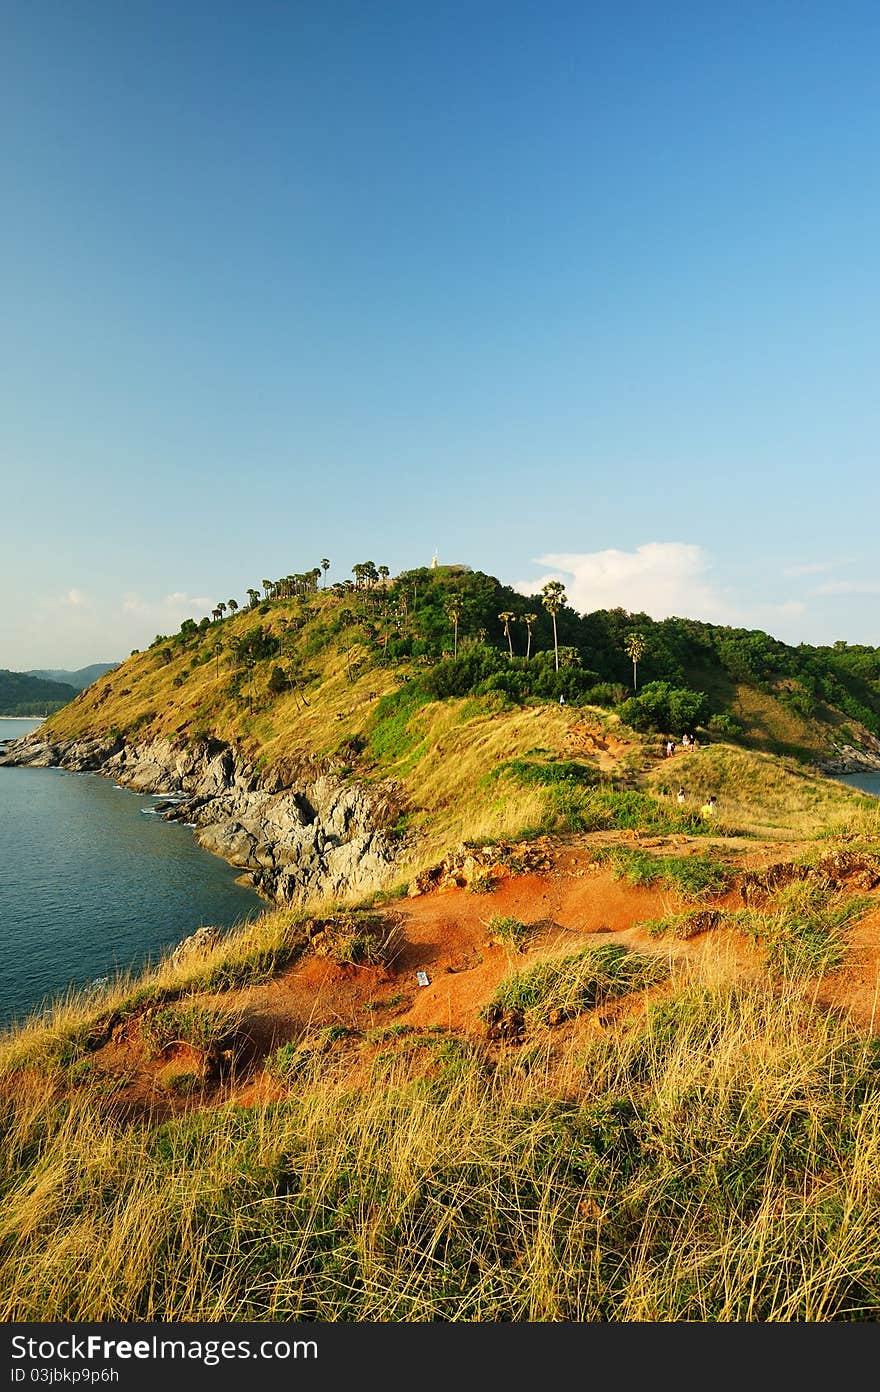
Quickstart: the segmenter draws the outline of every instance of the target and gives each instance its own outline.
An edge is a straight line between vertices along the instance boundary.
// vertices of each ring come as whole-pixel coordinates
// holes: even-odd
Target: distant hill
[[[42,679],[29,674],[0,669],[0,714],[14,716],[44,715],[53,713],[76,697],[78,691],[71,684]]]
[[[30,669],[25,675],[51,682],[60,683],[71,686],[77,691],[81,690],[90,685],[106,672],[114,669],[120,664],[113,662],[109,663],[96,663],[78,670],[72,671],[61,669]]]
[[[847,747],[880,759],[880,648],[839,642],[829,646],[788,645],[760,630],[747,630],[679,617],[658,620],[617,608],[580,614],[564,601],[552,615],[541,593],[522,595],[489,574],[460,565],[417,568],[392,577],[369,562],[353,567],[357,580],[321,587],[319,568],[247,590],[252,602],[223,616],[184,619],[177,634],[162,636],[98,681],[52,723],[60,738],[84,738],[114,731],[131,739],[208,737],[237,744],[268,765],[291,756],[326,757],[343,737],[377,746],[417,736],[409,721],[420,705],[473,698],[515,714],[546,703],[603,710],[642,735],[678,737],[687,730],[805,763],[838,762]]]

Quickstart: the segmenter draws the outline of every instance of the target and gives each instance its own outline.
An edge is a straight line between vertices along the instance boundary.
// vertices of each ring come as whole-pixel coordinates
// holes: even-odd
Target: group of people
[[[710,795],[700,808],[700,815],[704,820],[709,820],[715,817],[717,804],[715,795]],[[689,751],[700,748],[695,736],[686,732],[681,737],[681,749]],[[665,748],[666,757],[672,757],[676,752],[678,747],[673,739],[668,739]],[[684,785],[679,785],[677,796],[677,801],[680,806],[685,803],[687,795]]]
[[[716,814],[716,799],[715,795],[710,795],[707,800],[700,808],[700,814],[702,818],[707,820],[713,818]],[[686,791],[683,785],[679,785],[677,796],[677,801],[680,806],[686,802]]]
[[[699,745],[695,736],[686,733],[682,735],[681,744],[681,748],[688,751],[698,749]],[[666,743],[666,756],[671,757],[676,753],[678,745],[670,738]]]

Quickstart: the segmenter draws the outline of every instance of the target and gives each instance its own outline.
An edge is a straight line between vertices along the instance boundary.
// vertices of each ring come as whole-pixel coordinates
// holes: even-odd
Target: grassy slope
[[[311,678],[303,701],[293,692],[273,697],[266,688],[273,661],[256,670],[253,711],[230,693],[230,671],[224,657],[193,665],[195,653],[212,652],[219,636],[227,646],[258,623],[276,634],[297,611],[295,602],[274,602],[266,616],[243,613],[214,626],[195,651],[173,650],[172,660],[165,664],[158,649],[138,654],[96,683],[48,722],[44,732],[62,739],[89,737],[119,731],[136,742],[164,736],[184,743],[207,735],[233,742],[263,767],[302,760],[328,760],[335,769],[364,780],[394,778],[409,809],[414,854],[406,869],[418,868],[461,840],[512,837],[543,822],[548,799],[541,791],[511,797],[500,788],[487,797],[483,777],[496,765],[540,748],[552,757],[562,751],[568,727],[566,715],[554,704],[506,709],[496,697],[423,703],[382,716],[380,699],[397,691],[420,669],[410,662],[385,667],[352,628],[322,642],[322,625],[334,617],[334,601],[321,596],[314,619],[299,633],[299,651],[314,649],[306,661]],[[358,664],[360,671],[349,679],[350,664]]]
[[[790,977],[743,980],[722,956],[673,973],[628,1011],[569,1037],[538,1030],[525,1047],[495,1056],[446,1031],[315,1045],[267,1103],[192,1110],[163,1123],[118,1121],[80,1067],[84,1040],[100,1011],[155,999],[185,999],[271,974],[304,949],[295,914],[279,910],[222,945],[196,967],[162,965],[140,982],[122,982],[100,1006],[79,999],[0,1042],[0,1187],[7,1201],[0,1252],[0,1319],[75,1319],[874,1320],[880,1312],[876,1172],[880,1151],[875,1049],[843,1021],[816,1009],[813,982]],[[420,858],[431,859],[459,839],[516,834],[562,808],[583,812],[592,788],[490,775],[510,759],[546,769],[570,752],[571,721],[614,724],[607,714],[542,705],[505,709],[487,698],[378,708],[409,669],[376,667],[351,631],[309,655],[308,709],[290,695],[244,710],[211,660],[174,685],[194,654],[140,653],[53,718],[50,729],[61,738],[123,729],[135,737],[217,735],[269,764],[293,757],[330,757],[360,778],[395,778],[406,791]],[[719,743],[658,763],[636,738],[628,762],[649,767],[645,785],[674,817],[673,789],[683,780],[693,803],[712,790],[719,796],[719,831],[823,839],[834,831],[877,837],[877,804],[810,772],[797,761]],[[800,754],[813,737],[766,697],[741,709],[755,734]],[[253,626],[254,615],[243,613],[210,630],[207,644]],[[296,608],[278,603],[260,621],[271,627]],[[353,682],[346,677],[346,653],[366,663]]]
[[[275,601],[264,612],[246,611],[213,626],[188,649],[171,643],[172,661],[165,663],[161,647],[136,655],[97,682],[49,721],[46,729],[64,739],[119,730],[137,741],[162,736],[185,742],[209,735],[236,743],[263,767],[288,761],[325,759],[348,776],[369,780],[394,778],[408,813],[409,851],[404,873],[423,867],[460,841],[515,837],[528,829],[565,826],[558,795],[546,786],[489,777],[498,766],[517,759],[555,760],[565,755],[575,713],[548,702],[512,707],[493,697],[428,702],[416,695],[409,702],[404,684],[421,670],[412,660],[384,666],[378,645],[368,646],[357,623],[333,633],[340,606],[330,595],[316,595],[310,619],[297,635],[297,650],[309,675],[304,701],[294,693],[272,696],[267,687],[272,660],[257,665],[252,685],[253,711],[230,691],[229,648],[257,625],[276,635],[300,613],[297,601]],[[840,826],[869,807],[865,799],[816,774],[804,760],[826,748],[827,727],[808,722],[770,696],[743,685],[735,687],[716,671],[701,674],[745,722],[751,749],[719,743],[656,765],[653,738],[629,734],[628,766],[649,771],[637,776],[671,813],[678,782],[685,782],[692,813],[711,791],[718,797],[721,829],[796,839]],[[600,731],[617,725],[614,715],[586,708],[576,714]],[[588,751],[578,756],[586,767],[598,768],[598,759]],[[399,691],[403,701],[389,709],[381,699]],[[571,824],[589,829],[592,823],[582,816]]]
[[[195,1109],[159,1124],[114,1120],[111,1099],[78,1080],[59,1095],[38,1071],[22,1072],[0,1053],[0,1182],[5,1200],[0,1257],[1,1319],[767,1321],[875,1320],[880,1309],[880,1256],[877,1249],[880,1113],[875,1051],[840,1019],[817,1011],[802,983],[739,980],[720,960],[674,971],[667,986],[653,987],[643,1005],[556,1044],[552,1030],[540,1027],[523,1047],[493,1055],[445,1030],[342,1041],[334,1053],[317,1037],[291,1056],[270,1103]],[[604,966],[597,953],[594,977],[601,987]]]

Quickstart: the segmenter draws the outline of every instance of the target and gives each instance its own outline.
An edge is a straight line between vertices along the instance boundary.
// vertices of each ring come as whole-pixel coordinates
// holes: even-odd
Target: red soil
[[[745,973],[762,971],[763,955],[742,933],[720,927],[686,940],[651,936],[641,924],[693,906],[671,890],[629,885],[589,858],[590,837],[556,847],[548,873],[512,875],[498,882],[491,893],[476,893],[462,887],[438,890],[397,902],[388,911],[399,917],[404,945],[391,967],[346,966],[311,952],[272,981],[203,999],[240,1016],[240,1036],[247,1042],[236,1064],[236,1080],[206,1090],[200,1101],[230,1097],[251,1103],[275,1094],[261,1063],[275,1047],[329,1025],[340,1025],[359,1033],[394,1023],[420,1030],[435,1026],[484,1041],[486,1030],[478,1014],[504,976],[543,957],[576,952],[592,935],[609,935],[641,951],[694,959],[723,948],[726,958]],[[859,1028],[879,1033],[880,891],[875,892],[877,907],[850,933],[850,949],[843,968],[817,983],[817,1002],[846,1013]],[[93,1056],[93,1069],[128,1079],[116,1095],[121,1105],[167,1112],[193,1102],[168,1097],[159,1077],[170,1061],[186,1066],[186,1047],[158,1060],[146,1059],[135,1030],[131,1037],[107,1045]],[[513,917],[532,928],[522,950],[492,938],[488,926],[492,915]],[[778,847],[743,847],[742,868],[780,859]],[[705,837],[693,845],[674,837],[676,855],[706,849]],[[740,907],[739,894],[735,890],[715,906]],[[644,1007],[642,999],[616,1007],[623,1011]],[[416,972],[426,972],[429,985],[418,985]],[[640,844],[658,847],[668,843],[659,838]]]

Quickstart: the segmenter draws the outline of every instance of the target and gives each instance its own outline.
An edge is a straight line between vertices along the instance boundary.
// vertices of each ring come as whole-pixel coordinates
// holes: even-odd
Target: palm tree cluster
[[[322,565],[318,565],[305,572],[287,575],[277,580],[262,580],[265,600],[288,599],[298,597],[316,592],[322,573]]]
[[[354,588],[359,589],[365,588],[369,590],[380,583],[386,584],[391,572],[388,567],[384,565],[377,567],[372,560],[354,564],[352,571],[355,577]]]
[[[319,581],[330,567],[330,560],[324,557],[319,564],[305,572],[287,575],[277,580],[266,578],[261,580],[262,596],[259,589],[252,587],[247,587],[248,607],[253,609],[262,601],[302,597],[313,593],[317,590]],[[231,616],[240,608],[238,603],[234,598],[224,602],[222,600],[212,611],[212,620],[221,620],[228,610]],[[380,571],[388,574],[387,567],[381,567]]]
[[[367,560],[352,565],[352,579],[337,581],[328,590],[337,601],[356,594],[359,602],[350,609],[339,610],[340,619],[361,624],[369,644],[378,643],[387,657],[391,639],[402,639],[410,627],[415,640],[424,644],[430,631],[430,618],[426,624],[418,605],[427,577],[418,572],[404,573],[392,582],[389,567]],[[262,578],[261,588],[247,588],[247,608],[254,609],[270,601],[296,599],[300,601],[299,615],[287,621],[289,638],[309,618],[309,600],[320,589],[327,589],[325,577],[331,563],[326,557],[310,569],[276,579]],[[487,630],[478,621],[479,606],[464,579],[453,579],[454,589],[440,596],[439,613],[443,615],[451,628],[453,658],[458,656],[465,632],[467,647],[487,642]],[[552,621],[554,669],[580,664],[581,656],[576,647],[560,647],[557,618],[568,603],[564,582],[550,578],[540,589],[541,604]],[[525,627],[524,658],[528,664],[533,648],[533,628],[540,616],[536,611],[518,612],[518,605],[500,610],[497,615],[511,662],[518,656],[513,638],[519,623]],[[643,632],[631,631],[619,639],[633,666],[633,690],[638,689],[638,670],[648,642]],[[238,612],[240,604],[233,598],[219,602],[199,626],[187,620],[180,628],[184,634]],[[411,597],[413,618],[409,615]]]

